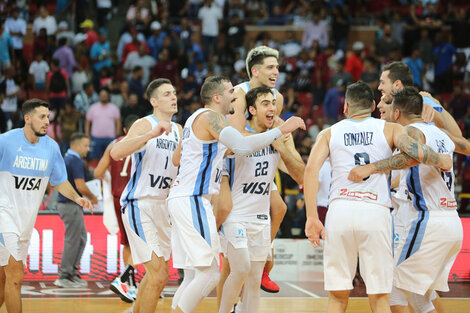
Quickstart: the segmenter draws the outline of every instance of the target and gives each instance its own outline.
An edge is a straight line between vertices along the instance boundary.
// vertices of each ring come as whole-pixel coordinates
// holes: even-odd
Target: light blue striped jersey
[[[227,148],[216,140],[206,141],[201,140],[194,135],[193,124],[196,118],[201,114],[210,110],[206,108],[201,108],[192,114],[186,122],[183,130],[182,143],[182,148],[179,172],[171,188],[168,198],[187,196],[194,196],[218,194],[222,177],[223,159]]]
[[[59,185],[67,180],[67,174],[64,162],[57,144],[54,140],[47,136],[39,137],[39,141],[33,145],[26,139],[23,129],[15,129],[0,135],[0,233],[11,232],[18,234],[23,239],[29,239],[49,180],[52,186]]]
[[[128,202],[145,198],[162,199],[166,199],[168,195],[170,187],[177,173],[177,168],[173,165],[172,160],[173,154],[179,143],[180,138],[178,128],[176,124],[172,122],[172,131],[167,136],[165,133],[155,138],[150,139],[140,150],[132,154],[132,162],[131,177],[121,196],[121,206],[125,207]],[[151,123],[152,129],[156,127],[158,123],[158,119],[154,115],[149,115],[144,118]]]

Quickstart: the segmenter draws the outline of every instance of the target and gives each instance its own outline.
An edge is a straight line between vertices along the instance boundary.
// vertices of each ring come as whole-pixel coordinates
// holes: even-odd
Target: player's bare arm
[[[410,153],[399,153],[389,158],[372,163],[364,166],[353,168],[347,178],[355,182],[359,182],[372,174],[383,173],[387,173],[392,170],[397,170],[409,168],[417,165],[421,163],[440,167],[448,171],[452,166],[452,160],[449,155],[437,153],[425,144],[425,138],[421,131],[413,127],[408,127],[406,130],[407,134],[401,134],[402,146],[406,147]],[[424,147],[423,151],[422,162],[412,156],[419,156],[419,148]],[[428,163],[423,162],[425,159]],[[401,149],[399,150],[407,152]]]
[[[213,207],[214,213],[216,220],[217,229],[219,229],[222,224],[230,213],[233,206],[232,199],[229,182],[229,176],[224,175],[221,181],[219,194],[214,196]]]
[[[80,196],[75,190],[68,180],[58,185],[52,187],[55,189],[67,198],[73,201],[80,206],[84,208],[88,208],[93,214],[93,206],[89,200],[85,198]]]
[[[281,159],[278,166],[279,169],[288,174],[300,185],[304,184],[303,183],[305,169],[305,165],[300,155],[296,149],[292,136],[288,136],[287,142],[283,137],[273,142],[272,146],[280,153]]]
[[[227,115],[227,120],[230,125],[236,129],[241,132],[244,130],[246,123],[246,119],[245,115],[246,105],[245,93],[242,88],[238,88],[235,92],[237,96],[237,99],[232,103],[234,111],[234,113],[228,116]]]
[[[179,166],[180,164],[181,155],[182,135],[182,127],[180,124],[176,124],[178,128],[179,136],[180,139],[179,142],[178,146],[173,153],[172,160],[173,165],[175,166]]]
[[[461,130],[454,118],[444,109],[440,113],[435,110],[430,104],[425,102],[423,104],[422,119],[427,123],[434,122],[436,125],[438,127],[445,130],[451,134],[458,137],[463,135],[462,134]],[[420,95],[423,97],[429,97],[435,102],[440,104],[440,102],[436,99],[429,93],[421,90]]]
[[[320,240],[320,235],[323,240],[325,237],[325,231],[323,225],[319,219],[317,209],[317,198],[319,186],[319,172],[322,165],[329,155],[330,154],[329,147],[329,141],[331,137],[331,129],[328,128],[320,132],[314,145],[311,151],[305,168],[304,181],[304,194],[306,207],[307,219],[305,230],[306,235],[314,247],[322,246]]]
[[[448,131],[444,129],[440,129],[448,135],[450,139],[454,142],[455,146],[455,152],[458,153],[468,156],[470,155],[470,141],[461,136],[456,136],[452,134]]]
[[[97,178],[103,178],[105,173],[108,168],[110,164],[110,152],[113,145],[115,141],[112,141],[107,147],[103,155],[94,171],[94,177]]]
[[[166,121],[159,121],[156,127],[152,129],[150,122],[145,119],[140,119],[133,124],[125,138],[116,143],[111,149],[110,154],[113,159],[118,160],[128,156],[142,148],[146,144],[148,140],[159,136],[166,132],[168,133],[171,129],[171,124]]]

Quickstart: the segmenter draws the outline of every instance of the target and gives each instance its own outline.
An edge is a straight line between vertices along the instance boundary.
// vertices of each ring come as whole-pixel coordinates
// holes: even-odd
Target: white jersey
[[[270,197],[275,175],[278,165],[280,157],[280,153],[270,145],[247,156],[231,156],[226,158],[227,171],[229,175],[233,207],[225,222],[248,222],[270,224]]]
[[[455,178],[453,169],[447,172],[443,172],[437,167],[421,164],[409,169],[408,173],[405,177],[407,186],[410,192],[414,208],[419,211],[442,210],[455,210],[457,205],[454,194],[454,184]],[[455,149],[455,145],[449,137],[437,127],[433,124],[416,123],[408,125],[408,127],[414,127],[420,130],[424,135],[426,140],[426,144],[438,153],[448,154],[452,157]]]
[[[201,140],[194,134],[193,127],[194,120],[202,113],[211,109],[201,108],[192,114],[186,122],[183,130],[181,158],[179,172],[170,190],[169,198],[188,196],[194,196],[218,194],[222,177],[223,159],[227,148],[222,144],[216,140],[206,141]]]
[[[121,196],[121,206],[124,207],[128,202],[145,198],[162,199],[166,199],[169,193],[170,187],[177,173],[177,169],[172,162],[172,158],[174,151],[177,147],[180,139],[177,125],[171,121],[172,127],[172,131],[167,135],[164,133],[158,137],[150,139],[140,150],[132,154],[132,162],[131,177]],[[153,129],[158,124],[158,120],[154,115],[149,115],[144,118],[151,123]]]
[[[329,145],[330,155],[332,170],[332,177],[329,200],[329,203],[336,199],[342,199],[363,201],[382,205],[387,207],[391,207],[390,193],[390,186],[387,174],[374,174],[367,178],[362,182],[356,183],[348,179],[349,173],[354,167],[371,163],[388,158],[393,154],[384,134],[385,121],[369,117],[361,121],[356,121],[349,119],[344,120],[337,123],[331,127],[331,137]]]
[[[331,167],[330,160],[331,159],[327,158],[321,168],[319,172],[319,182],[320,184],[317,196],[317,206],[328,207],[328,198],[330,189],[331,181]]]
[[[11,232],[19,235],[21,240],[29,240],[48,182],[55,186],[67,181],[67,174],[65,164],[57,144],[54,140],[47,136],[39,137],[39,141],[33,145],[26,139],[23,129],[15,129],[0,135],[0,233]]]

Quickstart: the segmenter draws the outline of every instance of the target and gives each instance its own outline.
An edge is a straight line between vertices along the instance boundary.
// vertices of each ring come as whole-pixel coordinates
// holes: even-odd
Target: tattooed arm
[[[452,166],[452,160],[449,155],[436,153],[428,146],[424,144],[425,140],[424,136],[421,131],[413,127],[409,127],[405,130],[409,133],[399,133],[398,141],[396,143],[402,152],[391,157],[380,161],[363,166],[355,167],[350,173],[347,178],[355,182],[361,182],[364,178],[376,173],[387,173],[392,170],[398,170],[412,167],[422,163],[433,166],[437,166],[445,170],[449,170]],[[405,129],[397,124],[397,131],[400,132]]]

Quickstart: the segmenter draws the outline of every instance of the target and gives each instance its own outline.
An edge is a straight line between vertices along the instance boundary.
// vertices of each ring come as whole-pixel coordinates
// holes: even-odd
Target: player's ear
[[[343,113],[346,114],[349,112],[349,106],[346,100],[345,99],[344,104]]]
[[[376,108],[376,103],[374,99],[373,102],[371,113],[372,112],[374,112]]]
[[[251,115],[255,116],[256,114],[256,110],[255,106],[250,106],[252,105],[248,106],[248,110],[251,114]]]

